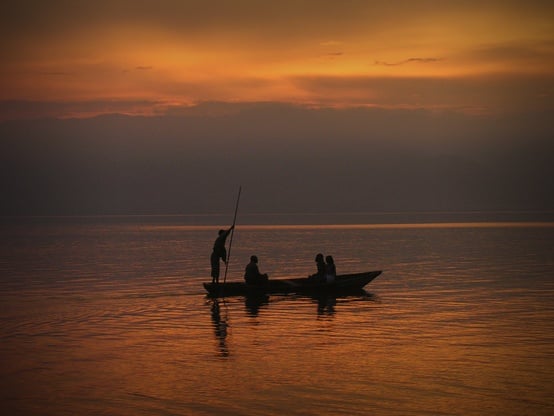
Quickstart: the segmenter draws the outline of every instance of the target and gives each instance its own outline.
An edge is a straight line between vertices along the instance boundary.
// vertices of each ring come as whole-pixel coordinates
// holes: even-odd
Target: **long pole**
[[[239,189],[236,204],[233,222],[233,229],[231,233],[229,245],[229,249],[227,254],[227,258],[225,271],[224,278],[224,284],[226,281],[227,273],[230,259],[232,243],[233,239],[234,231],[234,227],[236,223],[236,221],[238,209],[240,199],[241,191],[241,186],[239,186]]]

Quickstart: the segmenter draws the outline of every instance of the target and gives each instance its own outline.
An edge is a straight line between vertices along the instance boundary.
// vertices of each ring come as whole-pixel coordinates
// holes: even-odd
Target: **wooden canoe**
[[[310,278],[270,279],[265,285],[251,285],[247,284],[243,281],[239,282],[213,283],[202,283],[210,296],[218,297],[244,295],[261,294],[279,294],[298,293],[307,294],[330,293],[342,293],[359,290],[381,274],[381,271],[371,271],[367,272],[338,275],[333,282],[322,282]]]

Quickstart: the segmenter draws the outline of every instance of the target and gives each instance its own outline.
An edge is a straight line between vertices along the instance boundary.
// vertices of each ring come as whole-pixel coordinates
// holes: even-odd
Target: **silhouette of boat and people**
[[[315,257],[316,269],[314,273],[306,277],[270,279],[268,273],[262,273],[259,268],[259,258],[256,254],[252,254],[249,261],[244,270],[243,281],[226,282],[226,278],[233,235],[234,225],[226,229],[220,229],[213,245],[212,253],[210,258],[212,282],[203,284],[210,295],[219,297],[237,295],[253,292],[269,294],[287,293],[344,292],[362,288],[382,273],[378,270],[338,275],[335,261],[332,255],[325,256],[319,252]],[[220,283],[220,266],[222,260],[225,265],[225,278]],[[229,253],[225,247],[227,236],[231,236],[229,246]]]

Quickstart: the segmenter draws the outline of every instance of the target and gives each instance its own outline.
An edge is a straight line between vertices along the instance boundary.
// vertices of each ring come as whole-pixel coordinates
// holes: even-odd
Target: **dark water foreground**
[[[475,224],[309,227],[237,227],[228,279],[239,279],[251,253],[259,255],[261,270],[275,277],[303,276],[312,272],[315,252],[334,255],[339,273],[379,269],[385,271],[358,296],[315,298],[290,295],[255,298],[234,297],[217,300],[207,298],[201,284],[209,272],[209,253],[217,228],[141,222],[36,222],[4,226],[0,268],[0,403],[5,414],[44,415],[430,415],[554,415],[554,228],[551,224]]]

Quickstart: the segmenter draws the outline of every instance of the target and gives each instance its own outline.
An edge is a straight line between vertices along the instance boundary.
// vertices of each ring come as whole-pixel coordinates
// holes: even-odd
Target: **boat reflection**
[[[263,294],[226,298],[230,300],[228,306],[224,298],[212,297],[208,295],[207,298],[211,306],[211,312],[212,324],[217,344],[217,356],[226,358],[230,356],[230,352],[227,341],[229,324],[229,308],[236,313],[237,303],[244,303],[245,312],[248,317],[263,317],[262,310],[271,308],[271,305],[283,302],[309,302],[316,305],[316,314],[317,318],[327,318],[335,316],[337,312],[337,307],[340,303],[359,302],[369,301],[370,302],[378,302],[377,296],[360,289],[361,290],[351,291],[345,293],[341,293],[310,295],[296,294],[276,295],[271,296]]]

